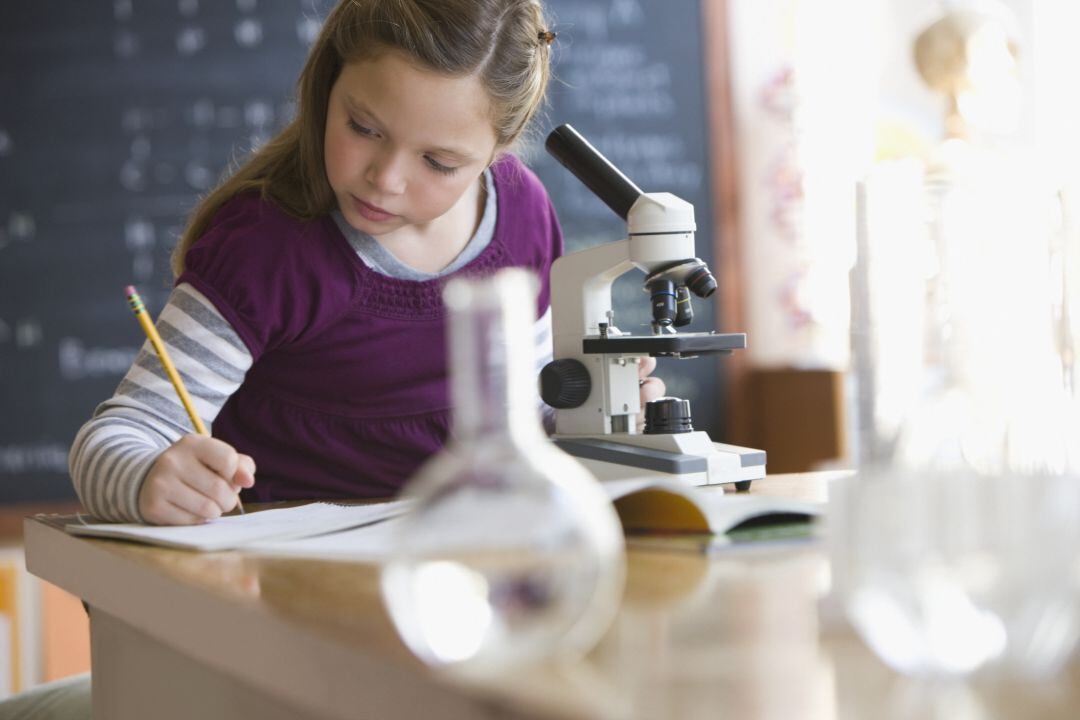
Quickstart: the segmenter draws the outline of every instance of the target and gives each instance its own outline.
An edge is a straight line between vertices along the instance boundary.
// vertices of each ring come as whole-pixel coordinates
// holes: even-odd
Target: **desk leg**
[[[291,720],[314,717],[309,713],[286,706],[281,702],[209,669],[113,616],[91,608],[92,697],[94,718],[107,718],[111,720],[191,720],[220,720],[256,717],[260,720]]]

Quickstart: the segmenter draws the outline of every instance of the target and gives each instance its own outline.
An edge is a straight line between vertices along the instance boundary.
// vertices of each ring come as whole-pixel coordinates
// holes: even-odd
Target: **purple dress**
[[[213,435],[256,459],[256,487],[243,492],[243,499],[255,502],[315,498],[371,498],[393,496],[422,463],[442,446],[450,428],[451,410],[449,401],[442,287],[450,277],[488,274],[511,265],[533,269],[540,277],[537,318],[549,307],[549,266],[562,252],[562,235],[547,193],[535,175],[513,156],[505,156],[491,168],[497,192],[497,222],[491,242],[473,261],[449,276],[421,282],[391,278],[366,267],[329,216],[305,222],[290,217],[273,203],[249,194],[231,200],[186,255],[186,270],[177,282],[188,282],[208,297],[238,333],[254,360],[240,388],[228,399],[212,426]]]

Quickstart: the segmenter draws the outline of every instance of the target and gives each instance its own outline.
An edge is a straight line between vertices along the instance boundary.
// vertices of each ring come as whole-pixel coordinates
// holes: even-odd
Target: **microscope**
[[[641,477],[662,477],[693,486],[734,484],[737,490],[748,489],[752,480],[765,477],[765,451],[712,442],[706,432],[693,430],[688,399],[665,397],[646,403],[644,432],[638,432],[636,417],[640,411],[638,364],[642,356],[689,358],[715,353],[729,354],[746,346],[746,333],[677,332],[693,320],[690,294],[707,299],[718,287],[706,264],[696,257],[694,235],[696,228],[693,205],[669,193],[644,193],[569,125],[561,125],[546,138],[546,150],[627,223],[627,237],[557,258],[551,268],[551,297],[554,359],[540,371],[541,398],[556,411],[555,444],[581,461],[600,481]],[[611,294],[613,280],[635,267],[646,273],[644,288],[652,306],[652,335],[625,334],[616,327]]]

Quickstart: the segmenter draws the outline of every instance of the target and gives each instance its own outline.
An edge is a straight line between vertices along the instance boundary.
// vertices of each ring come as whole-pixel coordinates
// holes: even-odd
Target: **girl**
[[[344,0],[329,14],[300,78],[297,118],[197,206],[172,259],[177,282],[157,326],[213,437],[191,435],[187,417],[147,344],[112,398],[99,407],[74,440],[69,463],[76,488],[87,510],[100,518],[166,524],[200,523],[235,508],[238,489],[251,501],[390,496],[446,438],[450,420],[440,291],[448,275],[486,273],[511,265],[531,267],[542,279],[537,309],[538,369],[551,357],[548,270],[562,250],[562,237],[551,203],[537,178],[508,152],[542,102],[548,80],[551,39],[538,0]],[[663,382],[649,377],[642,386],[643,401],[663,395]],[[656,364],[642,364],[643,377]]]

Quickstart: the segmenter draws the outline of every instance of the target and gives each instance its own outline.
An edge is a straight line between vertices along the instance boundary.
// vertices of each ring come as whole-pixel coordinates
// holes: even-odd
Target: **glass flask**
[[[611,623],[620,601],[626,571],[621,527],[611,502],[591,473],[548,440],[540,424],[533,341],[536,280],[529,272],[510,268],[483,280],[454,279],[445,287],[444,301],[448,308],[451,391],[454,409],[452,435],[444,449],[429,460],[407,484],[404,495],[415,502],[412,511],[400,521],[394,553],[382,569],[382,595],[393,622],[406,645],[426,663],[466,675],[489,675],[558,655],[581,655],[590,650]]]

